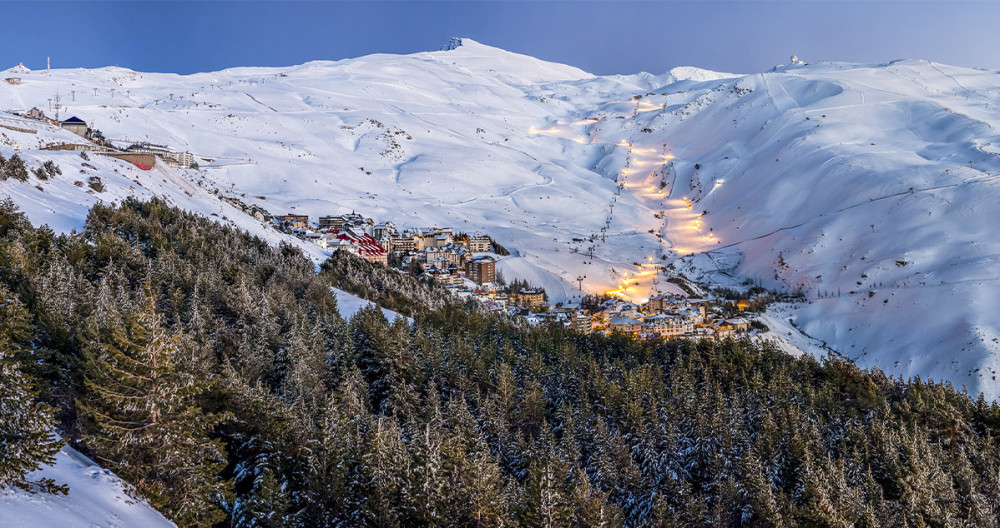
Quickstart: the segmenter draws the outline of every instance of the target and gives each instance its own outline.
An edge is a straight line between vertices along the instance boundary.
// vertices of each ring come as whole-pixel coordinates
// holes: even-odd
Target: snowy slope
[[[58,91],[67,109],[115,139],[158,143],[198,153],[202,170],[128,176],[117,161],[98,167],[104,179],[116,182],[108,198],[58,184],[0,184],[36,220],[70,229],[88,203],[132,193],[164,193],[183,206],[267,232],[258,222],[227,208],[206,191],[215,188],[277,213],[298,212],[314,216],[355,211],[405,227],[437,225],[488,233],[513,252],[500,270],[544,284],[553,302],[575,296],[578,276],[587,292],[616,290],[640,300],[665,286],[657,266],[670,264],[720,281],[753,278],[770,287],[803,291],[812,302],[790,308],[786,318],[812,338],[866,366],[877,365],[891,373],[948,379],[994,398],[1000,395],[993,377],[1000,355],[996,298],[1000,241],[992,228],[999,217],[996,175],[1000,174],[998,73],[911,60],[875,65],[828,63],[782,66],[765,73],[741,76],[680,67],[666,73],[596,77],[578,70],[466,41],[458,49],[401,56],[380,55],[282,68],[244,68],[185,76],[140,73],[118,68],[21,73],[21,86],[0,84],[0,109],[43,107]],[[184,194],[177,179],[202,182],[204,194]],[[29,151],[36,163],[54,155]]]
[[[98,202],[113,203],[131,195],[143,198],[160,197],[181,208],[242,228],[274,244],[284,241],[301,247],[314,261],[320,262],[328,256],[316,246],[282,234],[247,215],[196,183],[201,177],[194,171],[173,169],[159,163],[147,172],[129,163],[90,152],[84,160],[79,152],[40,150],[40,146],[63,143],[81,143],[81,138],[67,131],[42,123],[17,117],[10,114],[0,114],[0,155],[9,158],[16,154],[23,158],[29,170],[49,160],[59,166],[62,174],[41,182],[33,175],[25,182],[9,180],[0,183],[0,198],[9,198],[37,224],[46,224],[59,232],[82,231],[89,208]],[[2,127],[35,131],[34,135]],[[91,186],[94,177],[101,186]]]
[[[340,289],[331,287],[331,291],[337,300],[337,309],[343,319],[348,320],[363,309],[372,306],[374,303],[345,291]],[[414,322],[411,318],[403,316],[391,310],[384,308],[380,308],[384,316],[390,324],[394,322],[396,318],[402,317],[410,323]]]
[[[33,480],[49,478],[70,488],[68,494],[56,496],[43,493],[32,494],[19,490],[0,491],[0,526],[7,528],[47,528],[132,527],[155,528],[176,526],[144,502],[133,499],[124,492],[122,481],[67,445],[57,454],[55,463],[30,474],[28,478]]]

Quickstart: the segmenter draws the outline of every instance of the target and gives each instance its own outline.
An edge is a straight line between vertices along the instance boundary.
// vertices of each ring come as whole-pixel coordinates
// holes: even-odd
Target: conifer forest
[[[837,358],[792,357],[764,342],[745,340],[639,340],[619,335],[585,335],[557,326],[530,327],[517,320],[488,313],[400,272],[339,253],[318,268],[292,246],[279,247],[159,201],[128,199],[117,205],[94,205],[82,232],[63,235],[33,225],[9,202],[0,205],[0,486],[17,486],[43,493],[64,493],[57,481],[33,482],[28,474],[67,442],[128,482],[133,492],[180,526],[299,527],[682,527],[1000,527],[1000,406],[941,382],[892,378]],[[331,286],[350,291],[410,317],[388,321],[377,308],[363,309],[348,321],[340,316]]]

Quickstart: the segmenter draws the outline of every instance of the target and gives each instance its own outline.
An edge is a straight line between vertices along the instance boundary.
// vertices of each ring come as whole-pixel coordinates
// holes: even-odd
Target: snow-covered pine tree
[[[22,159],[19,155],[15,154],[3,164],[3,170],[1,180],[14,179],[22,182],[27,180],[28,176],[28,171]]]
[[[411,510],[413,499],[410,495],[408,476],[412,462],[403,442],[403,431],[393,419],[385,416],[381,416],[373,421],[369,432],[368,445],[361,464],[367,500],[364,509],[367,524],[371,526],[389,527],[406,525],[407,510]]]
[[[86,443],[106,465],[137,488],[154,506],[182,526],[210,526],[226,517],[218,504],[228,491],[228,484],[217,477],[227,461],[221,443],[209,437],[209,432],[224,417],[201,411],[195,398],[206,390],[206,383],[178,367],[179,335],[168,330],[157,310],[151,290],[147,287],[144,305],[140,312],[124,313],[115,327],[102,329],[86,343],[85,393],[77,403],[82,416],[81,427]]]
[[[573,525],[574,507],[572,492],[568,480],[572,469],[565,460],[561,460],[553,447],[548,447],[538,460],[534,461],[528,471],[528,479],[524,486],[519,506],[520,514],[518,520],[522,526],[541,528],[569,527]]]
[[[254,512],[251,517],[241,519],[243,526],[251,526],[257,528],[279,528],[289,525],[286,512],[289,508],[289,496],[286,483],[282,481],[271,470],[266,470],[254,480],[253,487],[241,508],[249,512]]]
[[[585,528],[618,528],[623,526],[620,511],[616,505],[608,503],[608,494],[593,486],[585,471],[575,467],[575,481],[573,491],[573,497],[575,513],[573,521],[577,526]]]
[[[30,338],[30,314],[6,286],[0,283],[0,366],[0,488],[11,485],[34,491],[38,489],[49,492],[66,493],[67,488],[48,479],[33,482],[26,480],[26,475],[44,464],[52,463],[63,442],[52,432],[55,424],[54,411],[48,404],[36,402],[37,394],[33,380],[22,371],[14,356],[20,343],[26,343]]]

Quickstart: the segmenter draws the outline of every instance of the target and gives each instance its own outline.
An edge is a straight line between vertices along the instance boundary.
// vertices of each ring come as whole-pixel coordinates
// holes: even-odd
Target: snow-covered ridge
[[[719,72],[693,67],[674,67],[667,73],[674,82],[683,81],[694,81],[698,82],[713,81],[738,77],[743,76],[735,74]]]
[[[98,199],[113,200],[130,193],[165,193],[182,206],[266,232],[260,224],[218,202],[206,189],[218,188],[279,215],[294,211],[315,217],[355,211],[405,227],[437,225],[488,233],[515,253],[501,268],[543,283],[554,302],[572,296],[579,276],[587,292],[619,289],[641,301],[656,286],[654,263],[734,281],[752,278],[771,288],[801,289],[812,302],[786,312],[803,332],[866,366],[877,365],[891,373],[948,379],[994,398],[1000,394],[993,376],[1000,367],[1000,323],[996,316],[1000,242],[993,226],[999,217],[996,176],[1000,173],[1000,74],[915,60],[869,65],[830,62],[781,66],[765,73],[741,76],[680,67],[665,73],[595,77],[574,67],[550,63],[465,40],[456,49],[405,55],[378,55],[280,68],[242,68],[193,75],[151,74],[113,68],[25,73],[19,86],[0,83],[0,109],[43,108],[58,91],[69,115],[78,115],[112,138],[163,144],[199,155],[202,172],[130,173],[117,161],[104,160],[96,169],[109,186],[102,196],[72,186],[82,165],[72,155],[35,151],[29,135],[0,128],[0,152],[9,157],[18,141],[30,164],[53,158],[65,167],[58,182],[0,183],[0,196],[11,194],[35,221],[66,229],[81,226],[86,205]],[[176,179],[205,182],[188,196]],[[66,131],[39,131],[50,142]]]

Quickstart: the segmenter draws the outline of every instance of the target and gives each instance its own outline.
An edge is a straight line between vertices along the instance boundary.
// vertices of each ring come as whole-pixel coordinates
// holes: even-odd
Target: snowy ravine
[[[143,501],[134,499],[125,493],[122,481],[108,471],[100,468],[95,463],[67,445],[56,456],[56,463],[28,475],[29,480],[51,478],[58,484],[66,484],[69,489],[68,495],[33,494],[19,490],[0,490],[0,526],[7,528],[19,528],[128,527],[154,528],[175,526]]]
[[[67,131],[46,129],[31,135],[0,127],[0,153],[9,158],[17,142],[30,167],[50,158],[62,166],[64,175],[51,182],[0,182],[0,197],[10,195],[34,220],[62,231],[81,227],[88,204],[132,194],[167,196],[172,203],[245,227],[275,242],[282,237],[208,193],[214,188],[278,214],[297,212],[316,216],[354,211],[404,227],[437,225],[487,233],[513,252],[500,268],[546,288],[554,302],[579,294],[577,276],[587,292],[617,290],[640,301],[664,284],[655,264],[726,281],[754,279],[766,287],[802,291],[811,302],[787,308],[781,321],[865,367],[877,366],[895,375],[941,378],[996,399],[1000,394],[994,376],[1000,365],[999,273],[1000,238],[992,227],[1000,216],[999,73],[911,60],[874,65],[827,63],[782,65],[766,73],[735,75],[678,67],[667,73],[597,77],[577,69],[503,51],[466,39],[454,50],[404,55],[382,55],[280,68],[242,68],[186,76],[143,73],[117,68],[18,73],[21,85],[0,84],[0,110],[41,108],[58,93],[64,105],[60,115],[80,117],[112,139],[155,143],[196,153],[201,171],[137,170],[114,160],[98,159],[85,168],[77,154],[37,151],[39,144],[72,140]],[[73,185],[94,173],[107,187],[96,193]],[[0,113],[0,124],[27,128],[23,121]],[[303,246],[316,261],[323,252]]]

